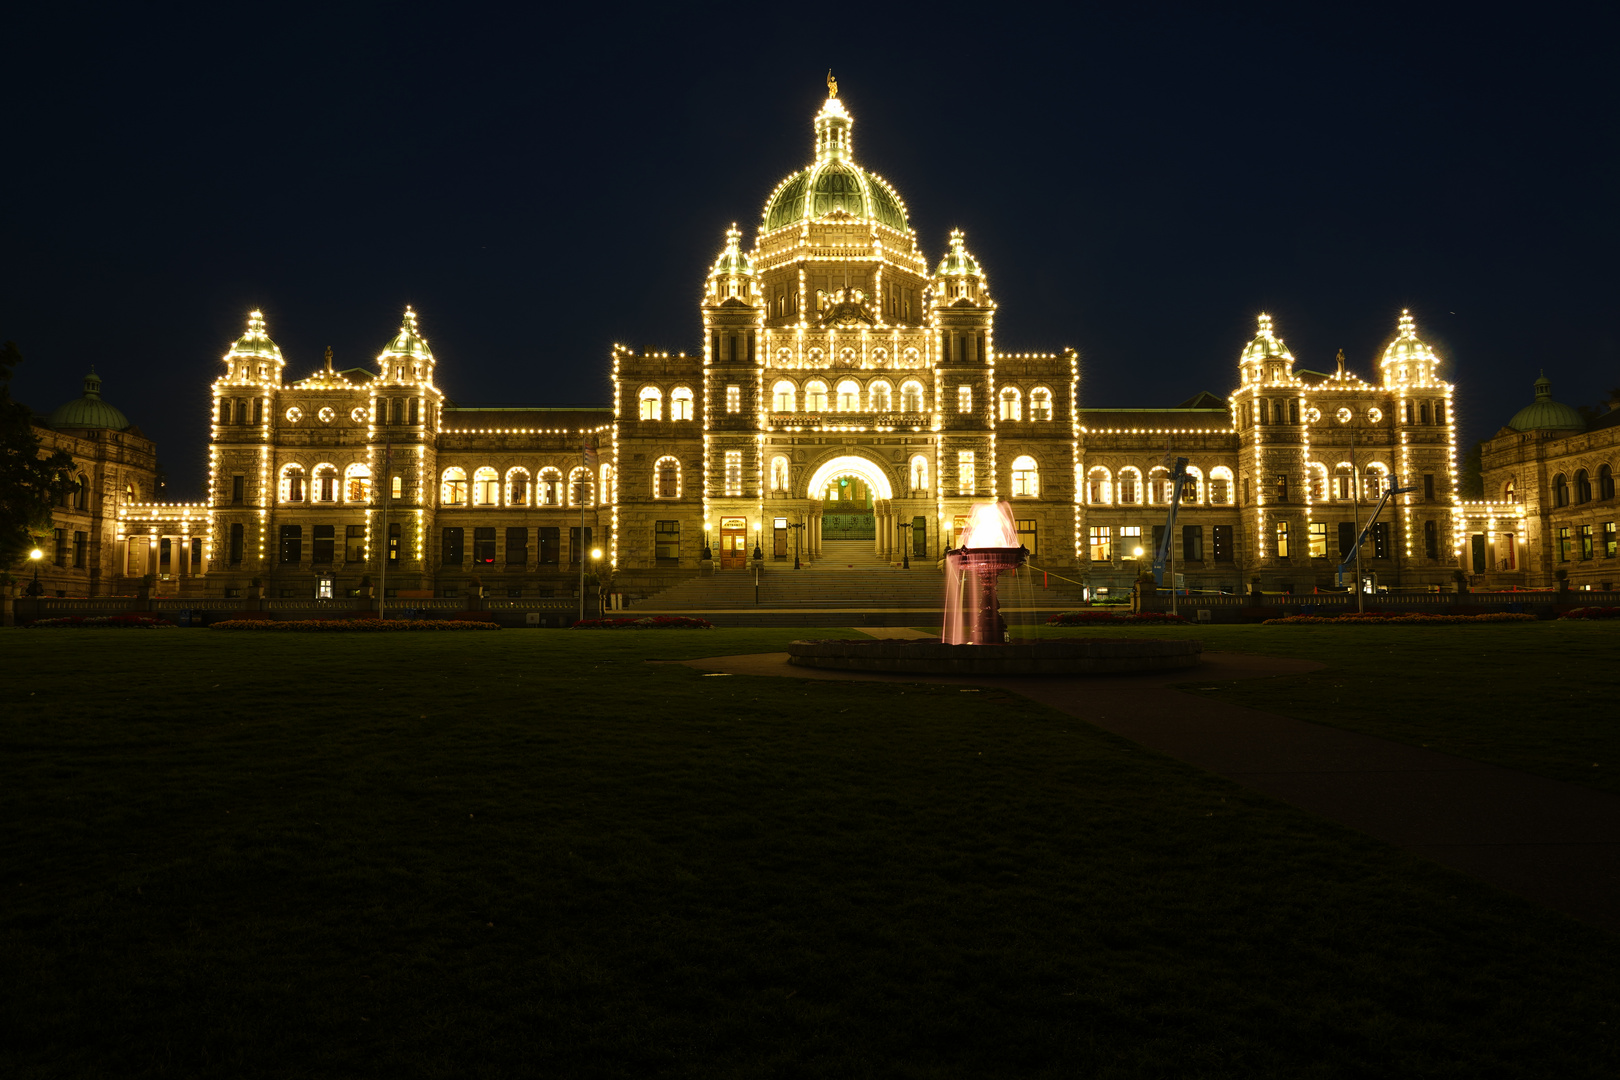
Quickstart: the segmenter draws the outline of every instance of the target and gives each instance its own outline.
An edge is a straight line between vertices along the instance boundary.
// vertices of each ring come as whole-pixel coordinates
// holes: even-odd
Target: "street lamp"
[[[904,535],[900,540],[903,556],[903,569],[909,570],[909,554],[912,544],[912,523],[906,522],[897,523],[897,529]]]
[[[44,554],[42,550],[36,547],[30,551],[29,558],[34,568],[32,581],[26,591],[28,595],[37,599],[43,594],[44,589],[39,579],[39,566]]]

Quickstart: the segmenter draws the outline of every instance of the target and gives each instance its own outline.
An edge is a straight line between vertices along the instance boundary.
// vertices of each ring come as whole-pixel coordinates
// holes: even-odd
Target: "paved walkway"
[[[1575,918],[1620,932],[1620,796],[1420,748],[1176,691],[1171,683],[1192,685],[1300,673],[1322,667],[1313,661],[1209,652],[1198,670],[1150,675],[1077,678],[937,677],[830,671],[790,666],[785,652],[684,661],[698,670],[797,678],[950,683],[1002,687],[1143,745],[1314,813],[1372,835]]]

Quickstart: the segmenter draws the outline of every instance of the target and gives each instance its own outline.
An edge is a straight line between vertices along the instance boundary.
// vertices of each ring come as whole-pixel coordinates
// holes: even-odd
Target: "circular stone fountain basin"
[[[1198,640],[1132,639],[1065,639],[1007,644],[945,644],[936,640],[797,640],[788,645],[790,665],[841,670],[942,675],[1100,675],[1180,670],[1198,665],[1203,644]]]

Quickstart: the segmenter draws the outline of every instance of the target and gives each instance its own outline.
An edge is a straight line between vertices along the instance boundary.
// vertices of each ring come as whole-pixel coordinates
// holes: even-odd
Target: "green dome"
[[[710,274],[718,276],[746,276],[754,273],[751,257],[740,249],[741,233],[734,224],[726,233],[726,244]]]
[[[427,339],[420,334],[414,310],[408,305],[405,311],[400,330],[379,355],[378,360],[406,357],[418,360],[434,361]]]
[[[1259,313],[1257,321],[1257,333],[1246,346],[1241,356],[1240,363],[1260,362],[1269,359],[1279,359],[1292,363],[1294,358],[1282,340],[1275,335],[1272,317],[1266,313]]]
[[[58,429],[109,429],[121,431],[131,426],[130,422],[120,410],[102,400],[99,393],[101,381],[93,370],[85,377],[83,396],[60,406],[49,415],[46,422],[50,427]]]
[[[1574,408],[1552,400],[1550,382],[1543,373],[1535,383],[1536,401],[1522,409],[1509,421],[1508,426],[1518,431],[1547,430],[1585,430],[1586,422]]]
[[[837,214],[872,221],[909,235],[911,230],[902,201],[891,185],[875,174],[870,173],[852,161],[852,119],[836,97],[830,97],[816,118],[816,162],[784,180],[768,199],[763,216],[763,231],[769,232],[804,221],[813,221]]]
[[[951,231],[948,249],[941,261],[936,272],[940,276],[969,276],[980,277],[984,276],[980,263],[965,247],[965,236],[960,229]]]

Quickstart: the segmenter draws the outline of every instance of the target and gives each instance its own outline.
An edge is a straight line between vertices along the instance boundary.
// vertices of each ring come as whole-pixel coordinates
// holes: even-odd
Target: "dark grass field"
[[[1615,939],[997,691],[703,675],[649,660],[780,649],[795,632],[762,631],[293,636],[209,632],[1,631],[0,831],[0,1076],[52,1076],[1613,1077],[1620,1069],[1620,950]],[[1562,656],[1571,640],[1601,651],[1614,636],[1477,637],[1461,647],[1385,630],[1400,665],[1358,661],[1339,672],[1347,695],[1383,693],[1385,669],[1433,667],[1424,650],[1513,647],[1532,666],[1537,640]],[[1215,631],[1210,644],[1289,653],[1315,638]]]

